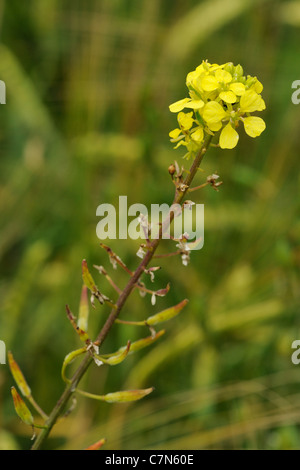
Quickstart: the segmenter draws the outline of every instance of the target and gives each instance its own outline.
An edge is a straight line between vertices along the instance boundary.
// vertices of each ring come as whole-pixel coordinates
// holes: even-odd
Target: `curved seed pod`
[[[73,362],[75,358],[87,352],[86,346],[82,348],[78,349],[71,352],[66,355],[62,366],[61,372],[62,380],[63,378],[64,382],[69,383],[72,381],[66,377],[65,373],[67,366]]]
[[[115,353],[105,356],[107,357],[100,356],[96,354],[94,356],[103,363],[110,365],[115,365],[119,364],[124,361],[128,354],[131,346],[131,342],[129,341],[128,340],[127,344],[128,345]]]

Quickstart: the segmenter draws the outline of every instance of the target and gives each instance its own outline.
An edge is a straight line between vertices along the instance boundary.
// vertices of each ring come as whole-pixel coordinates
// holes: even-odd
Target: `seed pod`
[[[28,425],[33,426],[34,420],[32,415],[30,411],[25,403],[19,394],[14,386],[12,388],[11,386],[11,391],[14,403],[14,405],[16,412],[20,418],[24,423]]]
[[[17,363],[14,359],[13,355],[9,350],[8,355],[8,360],[10,369],[14,379],[17,385],[23,396],[27,397],[28,399],[31,395],[31,390],[27,383],[23,374],[20,368]]]

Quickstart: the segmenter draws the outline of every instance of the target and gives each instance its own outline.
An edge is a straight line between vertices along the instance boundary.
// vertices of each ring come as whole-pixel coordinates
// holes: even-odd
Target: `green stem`
[[[161,226],[158,238],[151,242],[148,250],[140,264],[132,275],[127,285],[121,293],[115,306],[112,310],[96,339],[96,343],[101,346],[119,315],[127,299],[154,255],[157,248],[161,240],[162,235],[167,226],[171,223],[174,217],[174,212],[171,212],[167,221]],[[36,439],[31,449],[36,450],[40,449],[45,440],[49,434],[73,393],[74,393],[79,382],[93,361],[91,356],[88,353],[75,372],[70,382],[65,389],[49,416],[46,422],[46,428],[42,430]],[[173,204],[180,204],[184,198],[210,144],[212,139],[212,135],[208,135],[205,139],[202,146],[194,160],[188,173],[183,183],[184,190],[176,189]]]

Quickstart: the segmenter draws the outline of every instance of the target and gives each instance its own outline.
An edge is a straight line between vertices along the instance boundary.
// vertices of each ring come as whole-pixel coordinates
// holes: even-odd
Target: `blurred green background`
[[[190,301],[180,316],[166,325],[167,333],[154,346],[131,356],[117,368],[92,367],[80,387],[97,394],[129,388],[156,386],[151,396],[130,406],[103,404],[79,397],[76,409],[56,426],[45,446],[50,449],[81,449],[104,436],[108,439],[104,449],[285,449],[300,448],[300,367],[291,363],[291,343],[300,337],[299,268],[300,264],[299,175],[300,105],[291,104],[292,82],[300,79],[300,1],[208,0],[42,0],[0,0],[0,77],[7,85],[7,104],[0,107],[0,275],[0,337],[19,363],[40,405],[49,413],[65,387],[59,375],[64,355],[81,345],[65,316],[65,303],[77,314],[81,288],[81,260],[86,258],[91,269],[93,264],[104,265],[121,288],[128,278],[120,270],[114,271],[96,236],[96,207],[103,202],[116,204],[120,195],[128,195],[128,203],[171,203],[174,189],[167,170],[174,158],[180,163],[184,150],[173,150],[167,133],[176,126],[176,117],[168,111],[169,104],[186,96],[185,76],[205,59],[213,63],[241,63],[246,74],[257,75],[264,85],[266,131],[255,141],[241,132],[240,141],[235,150],[210,149],[199,174],[198,185],[216,171],[224,183],[218,193],[207,187],[193,198],[205,204],[205,243],[203,249],[192,253],[190,266],[183,267],[180,258],[166,258],[153,286],[158,289],[171,282],[171,291],[153,307],[148,296],[143,299],[135,292],[125,307],[122,318],[141,319],[188,297]],[[14,382],[6,365],[0,365],[0,449],[28,449],[31,432],[16,416],[9,391]],[[113,351],[128,341],[147,335],[147,330],[116,324],[104,346],[105,352]],[[132,270],[137,266],[137,243],[128,239],[109,243]],[[90,314],[90,331],[95,337],[109,310],[98,306]],[[114,293],[105,280],[92,271],[101,291],[112,297]],[[173,250],[172,243],[165,242],[160,252]]]

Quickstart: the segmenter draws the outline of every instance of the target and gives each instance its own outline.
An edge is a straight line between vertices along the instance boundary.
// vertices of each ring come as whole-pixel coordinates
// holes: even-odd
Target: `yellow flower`
[[[181,145],[185,146],[189,153],[186,155],[192,155],[199,150],[206,135],[219,133],[219,147],[226,149],[232,149],[237,145],[239,138],[237,130],[242,121],[246,134],[254,138],[260,135],[266,128],[265,122],[259,117],[250,115],[251,113],[264,110],[266,106],[261,94],[263,86],[257,78],[249,75],[245,76],[241,65],[234,66],[231,62],[220,65],[203,61],[196,69],[187,75],[186,82],[189,92],[189,96],[170,105],[170,111],[178,113],[179,128],[173,130],[169,133],[172,142],[177,142],[176,148]],[[189,113],[181,112],[186,108],[191,109]]]
[[[182,130],[189,130],[192,126],[194,121],[192,115],[193,117],[193,112],[188,113],[180,112],[178,115],[178,122]]]
[[[192,128],[195,121],[193,118],[193,111],[189,113],[179,112],[177,118],[180,128],[173,129],[169,134],[172,142],[177,143],[175,149],[182,145],[186,147],[191,152],[197,151],[199,146],[202,142],[204,137],[204,132],[203,127],[201,124],[196,127]]]

